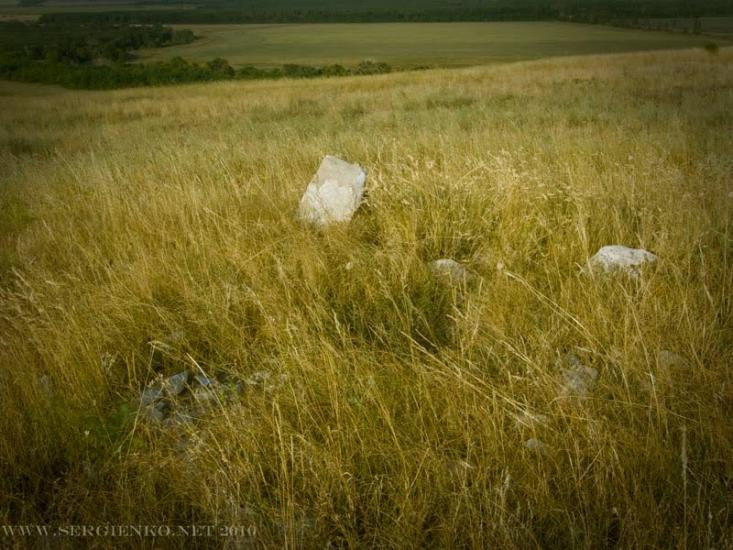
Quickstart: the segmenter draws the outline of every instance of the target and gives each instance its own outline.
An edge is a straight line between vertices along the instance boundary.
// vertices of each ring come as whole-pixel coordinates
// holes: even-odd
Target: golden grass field
[[[732,548],[733,474],[733,268],[733,51],[724,48],[716,55],[699,50],[568,58],[491,67],[308,81],[240,82],[107,92],[83,92],[0,83],[0,440],[0,525],[209,524],[254,527],[246,538],[54,539],[60,547],[343,548]],[[138,414],[139,393],[149,380],[188,368],[240,378],[265,369],[282,382],[266,389],[254,386],[192,422],[161,427]],[[325,154],[339,155],[368,169],[368,199],[350,225],[319,232],[298,224],[295,211],[306,185]],[[638,280],[582,275],[587,258],[606,243],[647,248],[661,259]],[[588,398],[560,398],[560,361],[570,352],[601,373]],[[462,261],[477,278],[459,289],[431,275],[427,263],[442,256]],[[664,349],[686,357],[688,366],[668,369],[659,359]],[[4,537],[3,544],[36,548],[30,537]],[[525,448],[530,437],[546,444],[543,453]]]

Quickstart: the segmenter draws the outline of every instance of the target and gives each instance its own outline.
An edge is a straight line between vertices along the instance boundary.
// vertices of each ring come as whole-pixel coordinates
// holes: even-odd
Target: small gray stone
[[[656,255],[643,249],[634,249],[619,245],[603,246],[589,261],[589,266],[590,270],[601,272],[605,274],[620,273],[624,273],[638,279],[641,273],[641,269],[644,265],[653,263],[658,260]]]
[[[146,420],[154,422],[162,422],[166,418],[168,409],[168,405],[163,401],[159,401],[146,406],[143,409],[143,415]]]
[[[216,381],[204,375],[197,375],[194,377],[199,386],[205,387],[212,386],[214,385]]]
[[[548,424],[549,420],[547,416],[542,414],[537,414],[526,411],[522,411],[520,414],[515,417],[517,423],[522,426],[529,428],[533,428],[539,426],[544,426]]]
[[[262,370],[254,373],[244,381],[246,385],[261,387],[267,394],[278,389],[284,384],[288,377],[286,374],[282,373],[274,377],[270,371]]]
[[[689,361],[684,357],[668,350],[661,350],[658,355],[658,362],[661,367],[667,369],[684,369],[690,367]]]
[[[141,395],[141,403],[143,407],[148,406],[163,398],[164,397],[162,389],[159,387],[151,387],[144,389]]]
[[[217,392],[218,390],[212,386],[201,386],[194,389],[192,393],[194,400],[200,404],[204,405],[216,403],[216,402],[220,401],[219,396]]]
[[[49,376],[44,374],[40,377],[39,382],[39,386],[44,395],[48,397],[53,393],[52,385]]]
[[[430,263],[430,270],[436,275],[447,278],[456,283],[465,282],[471,279],[471,275],[463,265],[453,259],[447,258],[441,258]]]
[[[163,389],[168,396],[176,396],[183,392],[189,380],[189,371],[184,371],[169,377],[163,383]]]
[[[366,172],[359,166],[332,156],[325,156],[315,176],[308,186],[300,202],[299,215],[302,221],[318,226],[323,226],[333,223],[349,222],[360,205],[363,197],[366,178]]]
[[[582,397],[586,396],[597,380],[599,374],[597,369],[585,366],[581,364],[563,370],[562,373],[563,382],[562,395],[567,396],[572,395]]]
[[[538,439],[534,438],[529,438],[525,443],[525,447],[531,451],[539,453],[544,454],[547,448],[547,447],[543,442]]]

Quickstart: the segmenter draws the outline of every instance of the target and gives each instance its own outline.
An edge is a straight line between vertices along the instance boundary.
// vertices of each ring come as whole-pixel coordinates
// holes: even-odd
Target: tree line
[[[435,0],[415,0],[398,4],[381,0],[373,0],[348,3],[331,0],[298,1],[292,0],[249,1],[245,0],[221,1],[215,0],[187,10],[171,9],[141,11],[70,12],[45,14],[40,20],[47,22],[66,23],[97,22],[123,24],[204,24],[230,23],[399,22],[558,20],[568,20],[601,23],[608,23],[637,18],[665,18],[733,15],[733,0],[479,0],[457,0],[449,4]]]
[[[0,51],[5,59],[11,58],[17,61],[46,61],[69,64],[82,64],[101,59],[117,62],[122,62],[132,59],[132,52],[142,48],[153,48],[190,43],[196,39],[192,30],[177,30],[160,25],[120,24],[96,22],[92,23],[72,23],[48,22],[30,23],[18,21],[0,22]]]
[[[221,57],[205,63],[193,63],[177,57],[168,61],[145,63],[131,63],[102,65],[82,64],[68,64],[53,62],[20,62],[16,60],[0,59],[0,79],[47,84],[54,84],[73,89],[99,90],[146,86],[157,86],[227,80],[249,80],[329,77],[382,74],[391,72],[391,66],[385,63],[366,61],[351,67],[345,67],[341,65],[311,66],[288,64],[277,67],[264,67],[246,66],[236,69]]]
[[[18,81],[52,84],[78,89],[109,89],[140,86],[151,86],[236,79],[312,78],[316,77],[379,74],[391,72],[389,64],[366,61],[352,67],[332,65],[322,67],[287,64],[277,67],[263,67],[247,66],[235,70],[226,60],[220,58],[204,63],[192,63],[181,58],[151,63],[131,63],[135,58],[135,51],[142,48],[155,48],[191,42],[196,38],[191,30],[178,30],[158,25],[123,24],[109,23],[86,24],[82,23],[64,24],[56,22],[24,23],[0,21],[0,78]]]

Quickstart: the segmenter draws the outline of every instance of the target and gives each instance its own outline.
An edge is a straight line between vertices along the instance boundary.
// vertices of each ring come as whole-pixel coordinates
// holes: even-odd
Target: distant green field
[[[709,37],[566,23],[540,22],[491,22],[487,23],[392,23],[370,24],[271,24],[249,25],[185,25],[180,28],[192,28],[202,38],[192,44],[139,52],[143,61],[168,59],[177,56],[193,61],[204,61],[219,57],[226,59],[234,65],[274,65],[286,63],[312,64],[353,64],[368,59],[387,62],[399,67],[423,65],[460,66],[535,59],[547,57],[663,49],[699,47],[710,41]]]

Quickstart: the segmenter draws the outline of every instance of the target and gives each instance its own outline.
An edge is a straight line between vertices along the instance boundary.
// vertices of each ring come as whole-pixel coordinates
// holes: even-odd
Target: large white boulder
[[[308,186],[300,202],[299,215],[302,220],[317,226],[323,226],[333,223],[350,221],[362,201],[366,179],[366,172],[358,165],[352,164],[333,156],[325,156],[315,176]]]
[[[609,245],[601,248],[589,261],[589,267],[593,270],[608,274],[618,272],[625,273],[634,277],[640,276],[642,266],[656,262],[658,256],[643,249],[634,249],[619,245]]]

